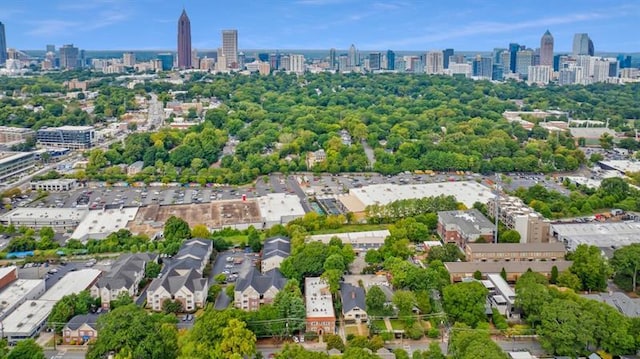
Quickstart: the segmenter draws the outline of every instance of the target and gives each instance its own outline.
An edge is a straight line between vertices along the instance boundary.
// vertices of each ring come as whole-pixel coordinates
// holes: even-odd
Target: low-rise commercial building
[[[31,190],[37,191],[40,190],[50,192],[63,192],[70,191],[76,188],[77,182],[75,179],[53,179],[55,180],[32,181],[30,185]]]
[[[21,340],[32,338],[38,334],[44,327],[56,301],[42,300],[29,300],[20,305],[15,311],[2,321],[3,329],[2,334],[11,346]]]
[[[16,227],[24,226],[35,229],[39,229],[43,227],[50,227],[57,230],[74,230],[87,215],[89,210],[69,208],[17,208],[7,213],[0,216],[0,224],[7,225],[13,224]]]
[[[45,291],[45,281],[40,279],[18,279],[3,290],[0,294],[0,321],[6,317],[21,304],[28,300],[34,300],[39,298]]]
[[[40,300],[46,300],[56,302],[63,298],[65,296],[73,294],[77,294],[92,287],[95,284],[102,273],[99,269],[88,268],[75,271],[71,271],[66,274],[40,297]]]
[[[573,251],[581,244],[592,245],[604,249],[605,254],[618,248],[635,243],[640,243],[640,222],[592,222],[588,223],[576,223],[566,224],[560,223],[551,225],[551,231],[553,238],[564,244],[568,250]]]
[[[9,146],[16,144],[22,143],[34,137],[36,133],[32,130],[27,128],[0,126],[0,144],[3,144]]]
[[[264,196],[259,197],[255,200],[257,201],[262,219],[262,228],[266,229],[279,224],[284,225],[295,219],[303,217],[306,213],[300,202],[300,198],[295,195],[291,195],[283,193],[271,193]]]
[[[488,220],[481,212],[476,209],[461,211],[444,211],[438,212],[438,219],[437,232],[445,243],[455,243],[462,247],[467,243],[474,242],[478,239],[484,239],[487,243],[493,240],[495,225]]]
[[[468,243],[465,247],[465,255],[468,262],[508,261],[550,261],[563,260],[566,253],[566,249],[562,243]]]
[[[29,170],[34,167],[36,162],[36,155],[32,152],[5,152],[0,154],[0,183],[12,177]]]
[[[383,245],[385,240],[391,233],[387,230],[380,230],[376,231],[354,232],[313,235],[308,237],[307,242],[319,241],[325,244],[328,244],[332,238],[336,237],[340,239],[343,244],[349,244],[357,251],[361,251],[365,252],[370,249],[378,249]]]
[[[127,224],[135,219],[139,209],[138,207],[127,207],[123,208],[92,210],[88,211],[72,233],[71,238],[85,242],[91,239],[104,239],[110,234],[126,228]]]
[[[571,267],[572,261],[558,260],[556,261],[499,261],[477,262],[445,262],[444,264],[450,275],[451,282],[458,282],[467,279],[473,278],[476,271],[484,275],[492,273],[500,274],[504,268],[508,282],[515,282],[521,276],[530,269],[534,272],[550,277],[553,267],[556,267],[559,273]]]
[[[511,196],[501,196],[497,204],[495,200],[488,201],[488,211],[491,216],[495,218],[496,214],[496,203],[500,209],[498,211],[499,219],[507,228],[515,230],[520,234],[522,243],[542,243],[549,242],[549,234],[550,222],[538,213],[525,204],[521,199]]]
[[[87,149],[93,147],[96,139],[95,130],[93,126],[61,126],[63,127],[47,128],[43,128],[37,131],[36,137],[38,145],[52,147],[63,147],[71,149]]]
[[[336,320],[331,292],[330,292],[328,283],[323,279],[319,277],[307,277],[305,280],[305,293],[306,315],[306,332],[311,332],[315,333],[319,336],[326,334],[335,334],[335,324]]]

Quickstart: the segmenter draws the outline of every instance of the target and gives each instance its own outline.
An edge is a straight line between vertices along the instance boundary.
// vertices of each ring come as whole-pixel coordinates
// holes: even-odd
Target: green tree
[[[504,232],[503,232],[501,236],[500,235],[498,239],[500,243],[519,243],[521,238],[520,233],[515,230],[508,230]]]
[[[183,307],[182,302],[181,302],[177,300],[172,300],[168,298],[162,302],[162,309],[164,313],[169,314],[173,313],[174,314],[179,313],[183,311]]]
[[[98,319],[98,326],[100,333],[96,342],[90,345],[87,354],[87,359],[96,359],[103,358],[112,352],[119,356],[125,355],[135,358],[147,358],[170,359],[176,358],[178,347],[176,323],[176,319],[174,315],[155,314],[149,315],[145,310],[133,304],[129,304],[112,310]]]
[[[428,263],[434,260],[438,260],[444,262],[453,262],[464,259],[464,256],[457,245],[453,243],[447,243],[442,246],[438,246],[431,248],[428,254]]]
[[[573,263],[569,270],[580,278],[582,285],[582,289],[590,291],[592,290],[601,291],[606,289],[607,285],[607,280],[612,272],[606,260],[602,255],[600,249],[594,246],[590,246],[582,244],[576,248],[575,252],[569,254],[568,257]]]
[[[413,309],[416,303],[415,295],[411,292],[406,290],[397,290],[393,296],[392,301],[398,310],[398,316],[404,319],[408,319],[413,313]]]
[[[196,224],[191,230],[191,237],[194,238],[208,238],[212,235],[211,234],[207,226],[203,224]]]
[[[216,358],[241,359],[256,353],[256,337],[251,331],[246,328],[246,323],[237,319],[231,319],[222,331],[222,338],[216,351]]]
[[[160,273],[162,268],[161,264],[158,263],[153,261],[151,261],[146,263],[145,270],[145,278],[154,279],[152,278],[157,278]]]
[[[570,271],[566,270],[560,273],[558,277],[557,284],[558,286],[572,289],[575,291],[579,291],[582,287],[582,283],[579,277]]]
[[[121,292],[117,297],[116,299],[111,301],[110,304],[110,308],[113,309],[120,307],[128,306],[129,305],[133,303],[133,300],[131,296],[126,292]]]
[[[626,277],[631,279],[631,287],[634,292],[637,290],[637,277],[640,270],[640,244],[635,243],[618,249],[614,252],[611,264],[616,274],[616,278]]]
[[[504,352],[495,342],[491,340],[489,331],[479,330],[469,330],[469,327],[460,323],[456,323],[452,329],[451,342],[449,347],[449,351],[452,359],[494,358],[497,359],[505,359],[508,357]]]
[[[551,272],[549,282],[552,284],[556,284],[558,277],[559,274],[557,266],[554,265]]]
[[[367,290],[365,301],[367,309],[367,313],[371,316],[381,316],[387,313],[385,304],[387,300],[385,295],[382,289],[378,286],[372,286]]]
[[[606,150],[609,150],[613,148],[613,141],[614,139],[612,135],[608,133],[603,133],[599,139],[600,147]]]
[[[473,327],[482,322],[486,321],[485,309],[486,297],[488,293],[487,289],[479,282],[469,282],[467,283],[459,283],[450,285],[444,288],[443,295],[443,302],[445,311],[454,322],[461,322]]]
[[[594,343],[593,333],[595,328],[595,323],[588,313],[582,311],[578,303],[568,300],[555,299],[543,306],[541,313],[541,322],[538,332],[540,336],[540,342],[544,349],[553,354],[575,356],[578,354],[584,354],[587,350],[589,343]]]
[[[15,347],[11,350],[6,358],[9,359],[46,359],[42,348],[32,339],[26,339],[18,342]]]
[[[342,353],[345,349],[345,345],[341,337],[337,335],[333,334],[326,334],[324,340],[326,343],[326,348],[327,350],[336,349],[341,351]]]
[[[50,241],[54,239],[55,233],[51,227],[44,227],[39,230],[39,234],[41,238],[41,240],[48,240]]]

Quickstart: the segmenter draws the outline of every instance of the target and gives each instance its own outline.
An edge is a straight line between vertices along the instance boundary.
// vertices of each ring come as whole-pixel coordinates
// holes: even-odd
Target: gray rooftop
[[[84,324],[88,325],[94,329],[97,329],[97,323],[98,315],[94,314],[87,314],[85,315],[76,315],[67,323],[66,328],[73,330],[77,329]]]
[[[287,281],[287,280],[277,268],[272,269],[263,274],[254,267],[249,272],[245,277],[239,279],[236,284],[235,291],[243,291],[250,287],[256,290],[258,293],[263,294],[269,290],[272,286],[282,291]]]
[[[606,293],[592,294],[583,295],[584,298],[590,299],[605,303],[616,309],[625,316],[635,318],[640,317],[640,299],[635,299],[630,297],[623,293],[617,292],[610,293]]]
[[[557,243],[479,243],[468,243],[466,246],[475,253],[491,253],[502,252],[506,253],[521,252],[566,252],[564,244],[556,242]]]
[[[106,273],[103,277],[99,279],[96,285],[99,288],[106,288],[112,290],[114,289],[129,288],[136,282],[136,274],[144,270],[147,262],[156,261],[158,256],[157,254],[149,253],[138,253],[136,254],[122,254],[113,265],[110,271]]]
[[[290,240],[288,238],[279,236],[266,239],[264,244],[262,258],[263,260],[278,255],[282,257],[286,257],[289,256],[291,248]]]
[[[551,270],[553,266],[556,266],[559,272],[567,269],[571,266],[572,262],[563,260],[558,260],[554,261],[507,261],[467,262],[445,262],[444,265],[450,273],[473,273],[477,270],[483,274],[496,273],[500,273],[504,267],[506,272],[516,272],[523,273],[530,269],[534,272],[547,272]]]
[[[340,287],[340,291],[342,303],[342,309],[343,313],[348,312],[355,308],[358,308],[366,312],[365,292],[363,288],[346,283],[341,283]]]
[[[474,208],[469,210],[461,211],[462,210],[450,211],[442,211],[437,213],[442,222],[448,224],[456,224],[460,229],[460,230],[466,234],[475,234],[479,235],[487,232],[488,231],[493,231],[495,225],[490,221],[478,210]]]
[[[186,273],[182,275],[174,269],[171,269],[159,278],[154,279],[148,289],[153,292],[161,287],[165,288],[170,293],[174,294],[184,286],[192,292],[204,290],[208,286],[208,282],[207,278],[203,278],[200,272],[195,269],[191,269]]]

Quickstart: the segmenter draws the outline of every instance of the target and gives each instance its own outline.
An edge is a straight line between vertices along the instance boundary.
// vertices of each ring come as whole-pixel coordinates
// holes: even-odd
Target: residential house
[[[194,311],[199,308],[203,308],[206,303],[209,285],[208,279],[202,277],[202,273],[195,269],[189,270],[185,273],[174,269],[170,269],[159,278],[153,280],[147,291],[147,306],[151,307],[153,311],[161,311],[163,304],[166,300],[179,301],[182,305],[183,311],[190,312]]]
[[[124,254],[119,257],[110,270],[91,287],[91,295],[95,298],[100,298],[102,307],[106,309],[110,309],[110,302],[118,298],[121,293],[125,293],[132,297],[137,295],[139,285],[145,275],[145,271],[147,263],[152,262],[157,262],[158,258],[158,254],[146,253],[140,253],[136,254]]]
[[[450,242],[455,243],[462,247],[467,243],[474,242],[480,238],[491,243],[494,233],[495,225],[488,220],[481,212],[476,209],[471,209],[464,211],[444,211],[438,212],[438,218],[437,231],[445,243]]]
[[[288,238],[279,236],[267,239],[264,244],[262,252],[261,267],[262,273],[265,273],[275,268],[279,268],[282,261],[290,255],[291,247],[290,241]]]
[[[210,259],[213,252],[213,242],[210,240],[196,238],[184,242],[176,255],[171,259],[171,268],[178,270],[188,271],[192,269],[196,269],[202,273]]]
[[[345,323],[349,324],[354,323],[358,324],[367,322],[368,318],[366,311],[365,292],[363,288],[346,283],[341,283],[340,290],[342,305],[342,312]]]
[[[307,277],[305,280],[305,293],[306,315],[306,332],[313,332],[320,336],[327,334],[334,334],[336,329],[335,324],[336,320],[332,297],[328,283],[323,279],[319,277]]]
[[[261,305],[266,304],[270,304],[275,298],[278,292],[284,288],[287,280],[281,273],[279,269],[275,268],[263,273],[253,267],[246,276],[238,280],[235,287],[234,304],[237,308],[249,311],[258,310]]]
[[[97,323],[98,315],[94,314],[88,314],[86,315],[76,315],[66,324],[62,331],[63,343],[67,345],[81,345],[93,340],[97,340],[98,334]]]

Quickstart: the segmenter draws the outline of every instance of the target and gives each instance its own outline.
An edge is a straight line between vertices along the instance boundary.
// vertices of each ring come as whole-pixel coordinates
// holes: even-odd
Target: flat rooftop
[[[86,216],[88,211],[86,209],[64,208],[28,208],[24,207],[15,209],[1,216],[0,216],[3,220],[12,221],[27,221],[48,220],[59,219],[57,220],[71,221],[73,220],[80,221]]]
[[[134,220],[138,212],[138,207],[133,207],[129,208],[96,210],[90,210],[74,231],[70,238],[82,240],[93,239],[102,239],[111,233],[126,228],[128,222]]]
[[[267,222],[276,222],[289,217],[301,217],[305,215],[305,212],[300,202],[300,198],[296,195],[290,195],[283,193],[273,193],[257,198],[258,205],[262,216]]]
[[[307,241],[319,241],[323,243],[328,244],[332,237],[336,237],[340,238],[344,244],[350,243],[354,246],[365,244],[383,244],[385,239],[391,234],[388,230],[380,230],[376,231],[354,232],[329,234],[313,235],[308,237]]]
[[[32,153],[28,152],[0,152],[0,165],[11,162],[12,161],[28,157],[33,155]]]
[[[4,317],[10,311],[14,309],[15,304],[23,302],[24,298],[29,295],[40,286],[44,289],[45,287],[44,280],[40,279],[18,279],[10,285],[5,288],[0,294],[0,318]]]
[[[133,233],[144,233],[152,235],[162,230],[164,224],[169,217],[175,216],[183,219],[192,227],[198,224],[204,224],[210,228],[222,228],[242,224],[255,224],[263,222],[258,203],[254,200],[240,201],[242,200],[221,200],[208,203],[194,204],[172,205],[163,206],[157,205],[152,205],[140,207],[133,221],[129,222],[127,226]]]
[[[356,201],[351,200],[341,201],[348,210],[352,212],[362,212],[369,205],[377,204],[384,205],[398,200],[407,199],[415,199],[429,197],[436,197],[442,195],[446,196],[451,195],[455,197],[457,201],[462,203],[470,209],[475,202],[486,203],[495,197],[490,188],[474,181],[461,181],[459,182],[445,182],[435,183],[399,185],[395,184],[377,184],[366,186],[359,188],[350,189],[349,194],[354,195],[361,202],[362,206]],[[339,200],[344,196],[339,196]]]
[[[307,277],[305,280],[305,292],[306,314],[306,318],[319,317],[335,317],[335,312],[334,312],[332,296],[330,292],[328,283],[323,279],[319,277]]]
[[[38,326],[47,319],[52,310],[55,303],[54,301],[42,300],[29,300],[20,305],[13,313],[3,320],[3,331],[5,336],[14,335],[30,335],[34,330]]]
[[[503,267],[507,273],[523,273],[530,269],[534,272],[547,272],[551,270],[553,266],[556,266],[559,272],[567,269],[571,266],[572,262],[563,260],[557,260],[555,261],[508,261],[501,261],[497,262],[493,261],[483,262],[445,262],[444,265],[451,274],[467,273],[470,277],[475,271],[479,271],[484,274],[501,273]]]
[[[89,288],[98,278],[102,272],[97,269],[81,269],[81,270],[69,272],[41,296],[40,300],[57,301],[67,295],[76,294]]]
[[[454,211],[442,211],[437,213],[444,223],[457,225],[464,233],[471,234],[476,233],[480,234],[484,230],[488,229],[491,230],[496,226],[484,216],[479,210],[473,208],[465,211],[458,210]]]
[[[632,172],[640,172],[640,161],[622,160],[608,160],[604,161],[599,161],[599,165],[613,169],[623,173]]]
[[[563,243],[555,242],[553,243],[469,243],[465,246],[475,254],[482,253],[505,253],[528,252],[567,252]]]
[[[573,250],[580,244],[584,244],[593,245],[602,248],[618,248],[635,243],[640,243],[640,222],[610,222],[606,223],[598,222],[591,222],[589,223],[552,224],[550,232],[566,245],[569,250]]]
[[[9,274],[14,271],[17,271],[17,267],[15,266],[9,266],[7,267],[0,267],[0,278],[3,278]]]
[[[92,126],[74,126],[66,125],[66,126],[42,128],[41,130],[48,130],[53,131],[57,130],[70,131],[85,131],[92,130],[95,128]]]

